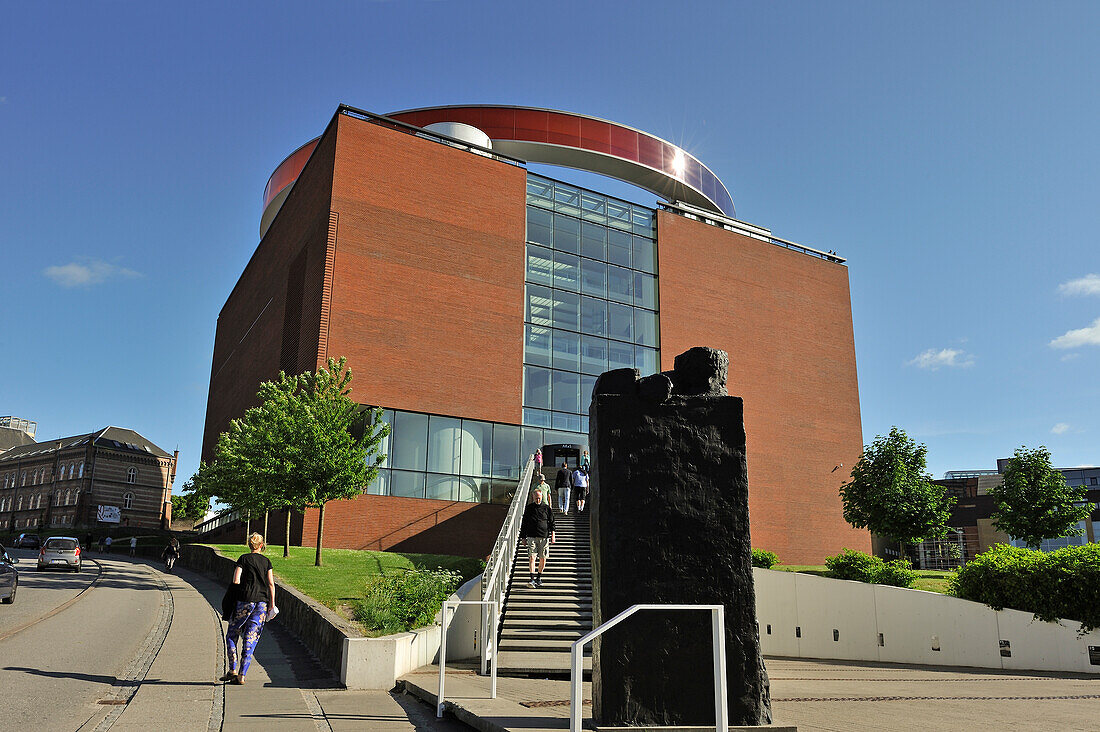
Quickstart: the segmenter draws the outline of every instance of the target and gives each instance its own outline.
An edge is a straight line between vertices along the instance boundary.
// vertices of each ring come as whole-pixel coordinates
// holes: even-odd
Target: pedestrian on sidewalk
[[[130,539],[129,548],[129,556],[134,558],[136,554],[137,540],[136,536],[132,536]]]
[[[112,543],[112,539],[108,534],[103,540],[104,549],[104,553],[110,554],[111,550]]]
[[[581,467],[584,471],[586,475],[590,473],[590,469],[591,463],[589,454],[588,450],[583,450],[583,456],[581,462]]]
[[[544,501],[548,506],[552,506],[553,504],[550,498],[551,489],[544,476],[540,473],[536,475],[536,480],[538,481],[533,490],[542,491]]]
[[[220,680],[236,684],[243,684],[253,657],[254,651],[268,617],[273,617],[278,611],[274,603],[275,589],[271,562],[262,553],[266,547],[262,535],[254,532],[249,536],[248,544],[251,551],[238,558],[232,582],[236,587],[236,606],[226,634],[226,642],[229,670]],[[239,664],[237,643],[243,637]]]
[[[542,574],[545,570],[550,544],[555,543],[555,526],[553,513],[549,505],[544,502],[544,493],[539,487],[534,490],[534,501],[526,506],[521,523],[520,538],[525,541],[528,550],[530,577],[528,588],[542,587]],[[536,573],[536,559],[538,564]]]
[[[589,479],[587,472],[582,467],[578,467],[572,474],[577,511],[579,513],[584,512],[586,498],[588,493]]]
[[[534,455],[535,468],[536,472],[541,473],[543,466],[543,456],[541,450],[541,448],[537,448]]]
[[[559,510],[564,514],[568,514],[569,503],[570,499],[570,493],[572,486],[572,475],[567,463],[564,460],[557,474],[555,484],[555,488],[558,495]]]

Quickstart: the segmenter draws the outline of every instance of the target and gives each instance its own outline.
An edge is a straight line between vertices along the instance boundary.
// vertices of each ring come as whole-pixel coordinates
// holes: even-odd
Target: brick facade
[[[848,273],[844,266],[666,212],[658,212],[659,287],[662,369],[672,369],[674,356],[693,346],[708,345],[729,352],[729,393],[744,397],[753,546],[777,552],[785,563],[816,564],[845,547],[869,551],[869,533],[851,528],[843,519],[838,489],[863,451]]]

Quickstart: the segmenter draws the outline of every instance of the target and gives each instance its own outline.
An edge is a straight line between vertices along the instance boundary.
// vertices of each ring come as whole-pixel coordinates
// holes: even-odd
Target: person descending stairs
[[[554,512],[556,541],[551,547],[541,587],[529,587],[529,563],[526,549],[521,547],[513,561],[510,581],[504,604],[502,627],[499,645],[498,674],[510,675],[568,674],[571,644],[592,629],[592,576],[589,537],[589,514],[572,511],[568,514]],[[586,650],[584,666],[590,670],[590,645]]]

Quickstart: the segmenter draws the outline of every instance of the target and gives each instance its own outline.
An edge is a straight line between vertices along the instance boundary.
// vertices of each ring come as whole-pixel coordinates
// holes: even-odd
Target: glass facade
[[[644,376],[659,371],[658,281],[654,210],[531,174],[527,177],[527,228],[523,419],[524,425],[587,434],[589,398],[597,376],[610,369],[637,367]]]
[[[379,451],[388,456],[376,479],[368,488],[367,494],[481,503],[509,503],[523,467],[534,452],[543,445],[576,442],[576,436],[533,427],[511,425],[386,409],[382,418],[391,428],[391,434],[381,442]]]

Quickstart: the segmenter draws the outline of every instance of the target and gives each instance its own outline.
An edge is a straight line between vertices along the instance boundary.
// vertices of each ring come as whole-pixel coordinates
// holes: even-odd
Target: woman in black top
[[[232,583],[237,588],[236,609],[230,622],[226,637],[229,672],[220,679],[236,684],[243,684],[266,619],[277,612],[274,602],[275,591],[271,561],[261,554],[266,546],[260,533],[251,533],[248,542],[251,552],[243,555],[237,560]],[[240,665],[237,661],[237,640],[243,637]]]

